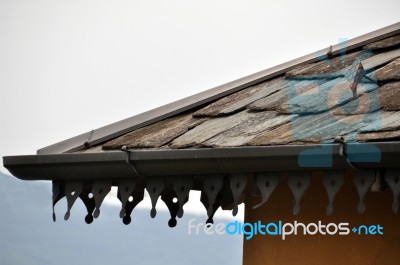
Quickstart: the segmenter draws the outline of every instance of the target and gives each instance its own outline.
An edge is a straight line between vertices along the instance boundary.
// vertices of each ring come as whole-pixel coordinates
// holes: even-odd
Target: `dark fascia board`
[[[93,146],[120,136],[134,130],[154,123],[219,99],[248,87],[275,77],[280,75],[302,64],[312,63],[318,61],[318,55],[326,54],[330,51],[329,47],[296,59],[256,73],[225,84],[168,104],[123,120],[91,131],[46,147],[38,150],[36,154],[58,154],[78,151],[85,148],[85,142],[87,146]],[[348,41],[346,49],[349,51],[363,46],[370,43],[387,38],[400,33],[400,22],[355,38]],[[343,47],[337,44],[333,46],[331,51],[333,55],[338,55]]]
[[[115,151],[107,152],[18,156],[8,156],[3,158],[4,166],[16,177],[25,180],[69,180],[76,179],[88,181],[96,179],[116,179],[137,177],[172,176],[214,174],[249,173],[275,171],[324,170],[358,168],[377,168],[398,167],[400,150],[400,142],[373,143],[381,151],[381,159],[379,163],[365,163],[349,164],[343,153],[343,144],[323,144],[331,148],[331,152],[318,156],[319,160],[322,156],[331,157],[333,162],[332,167],[300,167],[298,163],[299,154],[303,151],[313,148],[321,148],[323,145],[297,145],[275,146],[241,147],[235,148],[163,150],[137,150],[128,152],[124,151]],[[308,159],[315,159],[315,156],[309,156]],[[361,146],[366,144],[355,144]]]

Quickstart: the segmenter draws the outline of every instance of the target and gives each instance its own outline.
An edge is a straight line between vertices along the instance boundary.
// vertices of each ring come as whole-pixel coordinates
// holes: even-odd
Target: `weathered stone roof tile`
[[[299,67],[292,70],[286,73],[286,77],[318,77],[320,78],[324,76],[329,77],[338,77],[341,75],[340,70],[353,64],[356,60],[361,58],[365,59],[373,54],[367,53],[369,54],[362,54],[365,52],[361,51],[360,52],[356,52],[348,54],[344,56],[338,56],[333,58],[332,60],[328,59],[315,63]]]
[[[393,111],[379,111],[380,117],[378,118],[373,122],[372,122],[359,130],[361,132],[366,132],[385,131],[389,131],[396,130],[400,129],[400,111],[395,112]]]
[[[379,95],[380,103],[381,107],[385,110],[400,110],[400,82],[396,82],[392,83],[389,83],[385,85],[379,89]]]
[[[223,98],[194,113],[194,117],[211,116],[220,116],[225,115],[236,112],[242,110],[249,104],[263,97],[267,96],[276,92],[280,90],[285,87],[286,83],[285,79],[282,77],[280,78],[274,79],[246,89]]]
[[[376,68],[392,61],[400,57],[400,49],[396,49],[391,51],[380,53],[366,59],[361,62],[365,70]],[[344,70],[347,71],[347,69]]]
[[[400,130],[396,130],[398,131],[386,131],[378,132],[362,133],[358,135],[358,141],[363,142],[369,142],[383,140],[392,140],[396,139],[399,140],[400,138]]]
[[[201,145],[205,141],[215,136],[216,135],[225,131],[248,119],[250,115],[248,111],[242,111],[234,115],[223,117],[212,118],[197,126],[191,130],[177,138],[170,144],[171,148],[184,148],[190,146],[194,146]]]
[[[151,148],[160,147],[186,132],[191,128],[203,122],[206,119],[194,119],[191,113],[183,115],[177,116],[136,130],[122,136],[104,144],[102,149],[119,149],[123,146],[127,146],[129,148]]]
[[[264,133],[290,121],[291,118],[290,115],[277,115],[277,113],[272,111],[268,111],[266,112],[249,112],[249,118],[237,125],[215,136],[203,143],[205,146],[216,147],[228,147],[243,146],[245,145],[260,133]]]
[[[396,59],[396,60],[382,67],[375,71],[375,75],[377,80],[380,81],[385,81],[400,80],[400,59]]]
[[[387,48],[395,46],[400,45],[400,35],[398,35],[386,39],[369,44],[364,46],[364,49],[371,49],[373,50]]]
[[[341,136],[348,140],[368,141],[400,139],[400,35],[393,38],[371,44],[364,47],[374,49],[373,53],[366,51],[355,51],[342,57],[338,55],[331,60],[326,60],[311,64],[302,65],[284,74],[222,98],[200,109],[164,120],[131,132],[113,140],[87,150],[99,151],[100,147],[104,150],[120,149],[124,145],[134,149],[153,148],[159,149],[170,148],[193,148],[206,147],[210,148],[267,145],[298,144],[332,142],[335,137]],[[356,82],[360,61],[367,75]],[[357,84],[356,90],[352,89],[352,84]]]
[[[353,82],[344,78],[335,79],[320,85],[315,89],[290,98],[287,102],[278,107],[277,111],[283,113],[294,113],[298,114],[305,113],[320,113],[336,107],[345,104],[353,99],[353,94],[350,88],[352,83]],[[375,90],[378,86],[373,83],[364,83],[362,86],[362,92],[369,92]]]

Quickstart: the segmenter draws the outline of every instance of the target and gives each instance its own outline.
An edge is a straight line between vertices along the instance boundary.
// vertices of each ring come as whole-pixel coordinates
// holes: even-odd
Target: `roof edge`
[[[311,63],[318,61],[318,55],[322,54],[326,54],[330,51],[329,47],[290,61],[256,73],[236,80],[179,100],[114,123],[99,128],[43,148],[38,150],[36,154],[58,154],[78,151],[88,147],[93,146],[120,136],[129,132],[173,116],[199,106],[203,105],[261,82],[263,82],[282,74],[302,64]],[[387,38],[400,33],[400,22],[394,24],[349,40],[346,49],[351,50],[361,47],[367,44]],[[333,45],[331,51],[333,55],[339,54],[342,48],[339,44]]]
[[[400,142],[377,142],[375,143],[347,143],[345,148],[352,148],[354,154],[362,155],[366,160],[356,163],[350,163],[342,144],[337,143],[331,144],[301,145],[269,146],[225,148],[215,149],[211,148],[201,149],[114,151],[110,152],[39,155],[17,156],[8,156],[3,158],[4,165],[15,177],[25,180],[65,180],[78,179],[82,180],[105,179],[116,179],[137,177],[174,176],[191,175],[245,173],[280,171],[301,171],[358,169],[398,167],[398,157],[400,153]],[[373,161],[367,158],[376,157],[376,149],[380,158]],[[327,161],[331,161],[330,165],[324,162]],[[299,164],[304,162],[309,164]]]

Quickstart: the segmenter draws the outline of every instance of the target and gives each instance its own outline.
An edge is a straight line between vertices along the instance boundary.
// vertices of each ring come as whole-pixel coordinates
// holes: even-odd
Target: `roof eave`
[[[350,164],[343,153],[343,144],[267,146],[250,147],[197,149],[163,150],[133,150],[128,152],[122,151],[91,153],[62,154],[50,155],[8,156],[3,158],[5,167],[15,176],[24,180],[68,180],[77,179],[82,180],[131,178],[136,177],[192,175],[242,173],[277,171],[324,170],[358,168],[358,169],[398,167],[398,159],[400,152],[400,142],[383,142],[372,144],[380,150],[381,157],[380,162],[360,163]],[[301,152],[312,148],[317,149],[323,147],[328,150],[316,156],[302,157],[309,160],[325,158],[332,158],[332,167],[322,166],[305,167],[299,165],[299,156]],[[346,146],[357,145],[361,147],[367,145],[362,143],[357,144],[353,143]]]

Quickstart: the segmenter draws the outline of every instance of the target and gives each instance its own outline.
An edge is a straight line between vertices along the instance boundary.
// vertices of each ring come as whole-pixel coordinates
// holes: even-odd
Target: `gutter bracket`
[[[352,163],[349,159],[347,153],[347,144],[348,144],[344,139],[343,137],[335,137],[334,142],[334,143],[338,143],[340,144],[340,148],[339,155],[345,158],[348,165],[353,169],[357,171],[361,171],[361,169]]]
[[[134,175],[139,177],[141,176],[138,172],[135,166],[130,160],[130,154],[131,152],[126,146],[122,146],[121,149],[121,151],[125,152],[126,154],[125,162],[130,166],[134,174]]]

